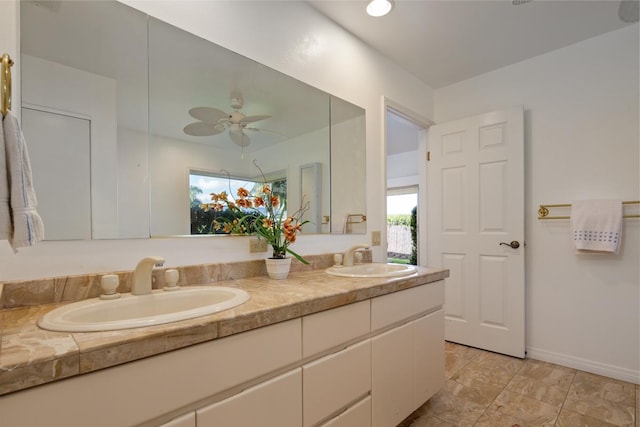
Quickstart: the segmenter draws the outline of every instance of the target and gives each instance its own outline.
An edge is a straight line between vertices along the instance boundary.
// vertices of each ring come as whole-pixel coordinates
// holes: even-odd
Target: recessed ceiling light
[[[376,17],[380,17],[385,15],[389,13],[393,7],[393,3],[392,0],[371,0],[366,8],[367,13],[371,16]]]

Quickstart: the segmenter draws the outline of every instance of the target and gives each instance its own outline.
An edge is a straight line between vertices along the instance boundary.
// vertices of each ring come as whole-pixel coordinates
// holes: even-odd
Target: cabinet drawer
[[[302,420],[301,408],[302,404],[301,385],[302,380],[301,369],[298,368],[249,389],[229,398],[203,408],[196,410],[197,427],[232,426],[294,427],[299,427]]]
[[[315,425],[332,414],[337,412],[359,398],[368,394],[371,388],[371,348],[370,339],[362,342],[303,366],[303,425],[307,427]]]
[[[375,298],[371,300],[371,330],[375,331],[403,320],[410,317],[443,305],[444,303],[444,281],[440,281],[427,284]]]
[[[193,372],[189,382],[184,382],[185,388],[194,387],[194,383],[198,383],[209,396],[271,372],[295,362],[301,360],[301,323],[299,319],[287,321],[216,340],[200,345],[207,350],[199,372]],[[184,363],[189,363],[188,359],[184,359]]]
[[[367,397],[348,409],[348,410],[333,418],[327,422],[321,425],[321,427],[344,427],[367,426],[371,426],[371,396],[367,396]]]
[[[303,331],[303,357],[308,357],[347,342],[354,339],[368,334],[370,330],[370,302],[367,300],[303,317],[302,323]]]

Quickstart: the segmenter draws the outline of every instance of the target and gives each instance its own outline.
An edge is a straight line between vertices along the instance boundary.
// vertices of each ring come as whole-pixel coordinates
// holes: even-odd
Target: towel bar
[[[570,216],[549,216],[549,208],[564,207],[571,207],[571,204],[548,204],[544,205],[540,205],[538,211],[538,220],[559,219],[570,219]],[[640,218],[640,214],[630,214],[628,215],[623,215],[623,218]],[[640,204],[640,201],[623,201],[622,205]]]
[[[0,63],[0,112],[3,118],[11,108],[11,67],[14,63],[8,54],[3,54]]]
[[[361,223],[365,222],[367,218],[365,214],[347,214],[347,222],[348,224]],[[352,218],[357,218],[360,217],[360,220],[353,220],[352,222]]]

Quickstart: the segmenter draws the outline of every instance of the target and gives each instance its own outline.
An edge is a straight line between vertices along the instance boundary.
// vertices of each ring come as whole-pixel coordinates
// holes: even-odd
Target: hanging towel
[[[12,235],[12,223],[9,199],[8,168],[7,170],[4,137],[4,133],[3,128],[4,124],[2,119],[0,116],[0,240],[9,240]]]
[[[36,210],[37,201],[32,181],[31,169],[26,144],[19,123],[9,110],[3,120],[2,130],[4,138],[2,150],[5,157],[5,169],[0,169],[0,173],[5,174],[8,186],[9,214],[10,227],[8,239],[15,252],[18,247],[32,246],[44,238],[44,233],[42,220]],[[4,228],[6,221],[2,205],[2,180],[0,180],[0,215],[4,216],[0,220],[0,226]]]
[[[622,200],[591,200],[573,201],[571,209],[571,222],[574,241],[578,253],[591,251],[608,252],[617,253],[620,246],[622,221]]]

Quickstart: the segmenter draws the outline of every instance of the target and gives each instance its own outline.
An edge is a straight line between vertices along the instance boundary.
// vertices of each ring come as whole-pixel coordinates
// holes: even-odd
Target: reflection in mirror
[[[22,123],[31,158],[34,184],[47,240],[94,239],[136,237],[148,237],[147,146],[147,16],[117,2],[42,2],[22,1],[20,5],[22,101]]]
[[[308,191],[317,202],[308,232],[337,233],[366,231],[366,226],[356,227],[346,225],[348,214],[365,212],[365,151],[364,110],[271,69],[155,19],[116,1],[21,1],[21,45],[22,121],[32,160],[34,180],[47,240],[139,238],[151,235],[191,235],[189,171],[215,175],[223,169],[243,180],[255,180],[259,173],[252,163],[254,159],[269,178],[274,174],[286,179],[288,206],[300,206],[304,193],[301,166],[318,163],[317,187]]]
[[[304,212],[301,218],[304,223],[301,230],[306,233],[318,233],[322,232],[323,220],[322,209],[322,164],[316,163],[307,164],[300,167],[300,199],[305,203],[308,208]]]
[[[354,105],[334,97],[331,97],[331,197],[332,209],[331,232],[339,234],[359,234],[367,232],[366,223],[366,189],[365,114],[364,110]]]
[[[248,191],[250,200],[261,194],[265,183],[273,195],[278,196],[280,200],[286,204],[287,190],[287,180],[284,172],[267,177],[260,177],[250,180],[235,178],[228,175],[213,175],[206,172],[190,171],[189,175],[190,193],[190,219],[192,235],[213,234],[229,234],[234,230],[221,226],[232,221],[238,216],[228,211],[226,203],[221,203],[212,196],[226,193],[225,200],[236,202],[237,206],[248,214],[254,214],[256,209],[244,209],[237,200],[238,190],[242,188]],[[257,209],[265,216],[267,210]]]
[[[325,182],[318,181],[316,187],[307,189],[318,196],[314,208],[320,216],[330,216],[329,182],[330,170],[330,95],[262,65],[165,23],[149,19],[151,194],[151,235],[183,235],[191,232],[187,179],[189,171],[195,170],[210,176],[225,176],[223,170],[236,179],[253,182],[272,181],[275,175],[286,180],[286,197],[288,209],[297,210],[308,197],[300,188],[301,165],[316,163]],[[329,226],[314,218],[307,232],[329,232]],[[171,52],[171,60],[167,61],[167,52]]]

